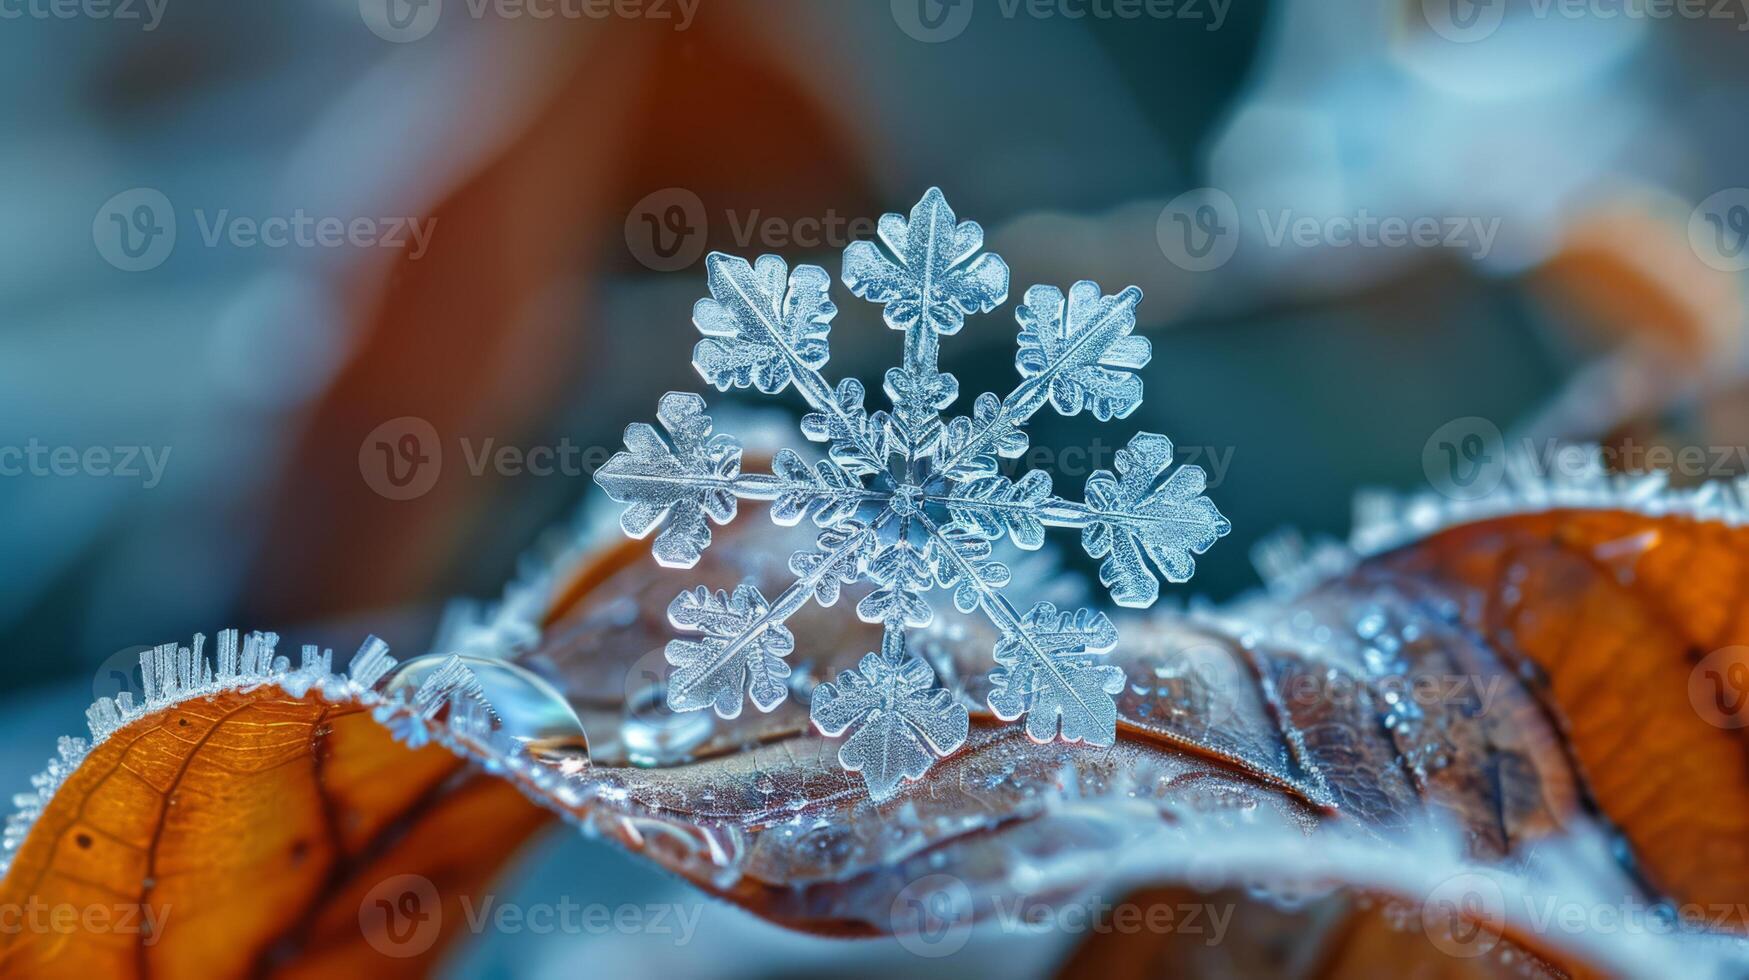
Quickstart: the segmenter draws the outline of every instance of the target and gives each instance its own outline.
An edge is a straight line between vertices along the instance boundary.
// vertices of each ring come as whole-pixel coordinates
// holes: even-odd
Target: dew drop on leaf
[[[394,668],[380,684],[383,694],[391,699],[401,696],[410,703],[419,703],[421,689],[453,664],[459,664],[478,686],[474,690],[488,708],[493,731],[506,736],[534,755],[551,759],[588,758],[587,738],[580,720],[568,701],[551,684],[526,668],[498,659],[444,654],[431,654],[410,659]]]

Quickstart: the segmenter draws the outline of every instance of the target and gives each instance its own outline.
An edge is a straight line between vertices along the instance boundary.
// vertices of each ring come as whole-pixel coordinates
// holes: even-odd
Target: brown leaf
[[[238,976],[261,968],[368,960],[374,974],[414,972],[420,960],[388,960],[366,948],[352,891],[362,891],[391,873],[417,873],[459,888],[488,874],[549,816],[501,782],[469,773],[464,763],[437,746],[408,750],[356,705],[330,704],[318,695],[291,697],[274,687],[261,687],[187,701],[124,726],[86,756],[35,823],[0,884],[0,906],[43,910],[42,926],[0,931],[0,962],[8,976]],[[95,926],[60,930],[50,917],[56,907],[106,918]],[[464,820],[494,827],[491,835],[459,836],[452,831]],[[350,930],[334,920],[350,915]]]
[[[668,630],[658,611],[688,584],[771,580],[796,533],[739,521],[694,570],[663,571],[624,545],[603,551],[554,589],[543,641],[520,660],[555,683],[584,719],[591,762],[561,764],[515,753],[460,701],[387,704],[372,715],[263,686],[180,702],[123,726],[88,755],[35,822],[2,886],[11,900],[43,893],[175,898],[197,925],[154,944],[94,944],[76,955],[210,968],[313,970],[375,962],[355,920],[385,875],[417,867],[450,899],[481,879],[538,821],[498,783],[464,780],[448,752],[394,748],[378,724],[501,770],[505,782],[603,836],[772,921],[827,934],[908,933],[920,893],[953,895],[956,918],[996,920],[1019,898],[1071,904],[1095,889],[1145,896],[1150,889],[1245,890],[1239,920],[1245,936],[1306,934],[1305,946],[1256,959],[1363,972],[1386,963],[1424,963],[1456,975],[1634,970],[1693,947],[1675,939],[1559,930],[1526,914],[1539,901],[1729,903],[1742,894],[1740,733],[1693,698],[1707,655],[1743,638],[1744,531],[1717,519],[1642,515],[1626,507],[1503,516],[1456,526],[1363,561],[1346,553],[1266,595],[1128,622],[1112,661],[1126,672],[1117,746],[1037,744],[983,710],[990,637],[974,625],[940,624],[920,645],[974,716],[968,744],[880,806],[837,763],[838,742],[811,731],[802,703],[807,687],[875,647],[875,633],[838,611],[811,609],[793,618],[797,695],[771,714],[668,716],[651,696]],[[1495,907],[1440,904],[1439,896],[1468,881],[1500,896]],[[41,935],[11,938],[8,958],[68,956]],[[1489,955],[1461,968],[1436,955],[1479,934]],[[494,826],[492,846],[460,853],[458,826]],[[1154,955],[1102,950],[1092,942],[1077,955],[1082,965]],[[268,878],[274,902],[222,902]],[[1155,952],[1188,965],[1207,960],[1163,939]],[[1619,864],[1606,841],[1619,830],[1632,855]]]

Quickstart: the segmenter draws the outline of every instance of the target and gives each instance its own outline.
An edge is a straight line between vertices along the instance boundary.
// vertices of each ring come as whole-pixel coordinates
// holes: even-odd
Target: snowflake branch
[[[1027,303],[1016,314],[1026,328],[1022,340],[1030,335],[1047,336],[1059,343],[1039,344],[1032,356],[1045,358],[1041,363],[1019,362],[1024,378],[1001,402],[998,410],[974,425],[970,436],[943,463],[944,470],[957,472],[1026,424],[1047,401],[1056,401],[1059,409],[1070,415],[1081,408],[1083,396],[1080,392],[1056,394],[1054,388],[1074,380],[1068,376],[1094,372],[1094,382],[1114,383],[1124,377],[1111,367],[1140,367],[1148,360],[1146,339],[1130,337],[1142,292],[1130,285],[1115,296],[1099,300],[1097,285],[1083,281],[1073,288],[1067,306],[1053,286],[1035,286],[1027,292]],[[1124,391],[1110,408],[1093,398],[1096,417],[1124,416],[1140,402],[1140,385],[1129,375],[1133,390]]]
[[[696,594],[683,593],[669,612],[675,626],[716,636],[716,641],[674,640],[669,644],[668,661],[681,669],[670,682],[668,702],[671,709],[682,712],[714,706],[723,718],[734,718],[742,707],[739,674],[767,643],[767,632],[776,637],[777,657],[785,656],[794,643],[783,624],[813,598],[827,607],[836,601],[842,581],[854,579],[863,553],[872,541],[872,530],[858,524],[845,529],[829,529],[820,536],[827,549],[824,553],[803,552],[792,558],[791,567],[799,576],[786,590],[767,605],[750,584],[740,587],[735,598],[744,602],[739,610],[730,609],[720,601],[714,608],[702,586]],[[772,684],[766,691],[753,690],[754,703],[763,711],[773,710],[786,692]],[[730,629],[722,629],[723,622],[732,622]]]
[[[1027,654],[1033,668],[1046,674],[1052,685],[1065,697],[1073,699],[1077,707],[1090,716],[1098,713],[1099,707],[1088,703],[1041,641],[1028,630],[1017,611],[1002,592],[985,578],[978,564],[965,559],[939,525],[920,512],[916,517],[919,523],[931,536],[937,546],[957,568],[964,581],[972,586],[979,598],[979,603],[992,623],[1009,642],[1015,644]]]
[[[817,369],[809,365],[788,338],[782,325],[774,320],[758,297],[741,277],[729,274],[723,276],[739,301],[756,317],[786,361],[794,385],[813,410],[830,416],[843,426],[844,438],[851,441],[859,452],[872,459],[879,459],[877,448],[868,442],[862,430],[861,420],[853,418],[834,396],[834,389]],[[727,269],[730,257],[722,253],[713,253],[708,261]]]

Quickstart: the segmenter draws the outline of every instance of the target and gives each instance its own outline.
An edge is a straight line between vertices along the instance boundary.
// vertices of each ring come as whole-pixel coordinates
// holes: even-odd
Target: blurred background
[[[1051,458],[1060,488],[1076,486],[1138,428],[1166,432],[1204,470],[1235,532],[1200,563],[1194,592],[1221,600],[1258,584],[1248,548],[1280,526],[1342,537],[1356,487],[1442,488],[1472,434],[1518,446],[1601,440],[1622,467],[1671,466],[1679,483],[1741,475],[1749,442],[1743,287],[1749,256],[1749,134],[1741,125],[1749,70],[1749,4],[1604,0],[340,0],[240,4],[211,0],[0,0],[0,568],[0,635],[10,656],[0,774],[20,788],[95,694],[114,693],[141,646],[238,625],[348,648],[373,631],[404,652],[420,650],[448,596],[495,596],[530,543],[592,496],[591,473],[670,388],[793,421],[794,395],[762,403],[706,390],[689,365],[705,252],[774,253],[838,270],[840,249],[936,184],[1014,269],[1010,303],[942,345],[966,395],[1013,386],[1013,303],[1032,282],[1142,287],[1141,330],[1154,344],[1143,409],[1121,424],[1040,416],[1034,444],[1088,449]],[[725,976],[919,968],[887,947],[794,938],[713,905],[688,945],[501,936],[465,948],[462,972],[572,975],[582,954],[636,971]],[[678,893],[644,867],[567,836],[518,879],[534,900]],[[878,377],[900,348],[875,309],[838,288],[830,376]],[[967,953],[953,973],[1015,971]]]

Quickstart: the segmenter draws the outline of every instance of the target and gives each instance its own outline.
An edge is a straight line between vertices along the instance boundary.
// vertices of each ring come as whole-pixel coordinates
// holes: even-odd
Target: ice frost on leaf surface
[[[1116,456],[1117,475],[1102,469],[1088,479],[1085,491],[1092,518],[1083,532],[1084,546],[1091,557],[1107,559],[1100,567],[1100,579],[1120,605],[1146,608],[1158,598],[1159,582],[1142,555],[1160,568],[1170,582],[1188,582],[1194,571],[1193,554],[1202,554],[1231,527],[1203,492],[1207,484],[1199,466],[1182,466],[1156,487],[1155,482],[1170,468],[1174,454],[1170,440],[1161,434],[1139,433]]]
[[[1117,644],[1117,632],[1105,614],[1082,610],[1059,612],[1052,603],[1040,602],[1023,618],[1020,630],[1003,637],[998,644],[994,659],[1002,666],[991,674],[990,709],[1005,721],[1025,716],[1028,736],[1041,742],[1053,740],[1060,728],[1063,739],[1108,746],[1115,743],[1116,706],[1112,696],[1123,690],[1124,672],[1117,666],[1098,663],[1096,658]]]
[[[1048,526],[1081,530],[1117,603],[1147,606],[1159,593],[1149,559],[1175,583],[1190,577],[1191,559],[1228,530],[1193,466],[1167,476],[1172,451],[1163,436],[1139,435],[1117,458],[1118,475],[1099,472],[1088,482],[1086,504],[1057,497],[1048,473],[1003,476],[996,463],[1026,451],[1026,422],[1047,404],[1066,416],[1087,413],[1102,421],[1129,416],[1141,403],[1140,369],[1151,359],[1148,340],[1133,336],[1141,291],[1129,285],[1108,296],[1092,281],[1031,287],[1019,308],[1018,385],[1005,396],[979,394],[968,417],[942,418],[960,394],[957,380],[938,368],[939,339],[1007,300],[1010,272],[1000,257],[985,252],[981,226],[959,220],[939,190],[930,189],[907,216],[888,214],[878,224],[880,242],[856,242],[845,250],[841,279],[854,295],[882,305],[885,323],[904,334],[902,358],[882,379],[891,410],[868,410],[861,380],[827,381],[829,323],[835,314],[824,270],[763,255],[755,262],[716,253],[707,262],[710,295],[696,304],[693,319],[705,338],[695,348],[694,366],[717,389],[752,387],[771,395],[793,389],[809,408],[799,424],[805,438],[827,444],[827,460],[812,464],[790,449],[776,453],[770,474],[741,474],[738,451],[712,437],[697,396],[668,395],[661,417],[675,439],[671,452],[647,426],[628,429],[628,449],[597,476],[609,493],[626,504],[625,530],[641,536],[667,515],[657,554],[666,563],[693,564],[710,539],[706,517],[725,521],[741,499],[771,502],[772,519],[787,526],[809,518],[822,529],[814,546],[790,559],[794,583],[769,600],[750,586],[714,595],[704,588],[680,595],[670,612],[676,626],[703,636],[671,643],[670,707],[736,717],[747,695],[764,712],[783,702],[793,638],[783,624],[810,602],[831,607],[851,582],[874,584],[854,613],[884,627],[884,652],[813,695],[815,724],[834,736],[860,721],[841,759],[883,800],[965,740],[964,714],[952,719],[927,662],[905,654],[904,630],[932,623],[931,591],[948,589],[959,612],[986,616],[999,637],[989,708],[1004,721],[1026,716],[1030,735],[1112,745],[1121,672],[1095,659],[1117,641],[1103,614],[1039,604],[1023,617],[1004,591],[1013,581],[997,547],[1040,548]]]
[[[783,682],[791,670],[783,658],[794,650],[794,638],[785,627],[771,619],[772,608],[755,587],[743,584],[731,595],[718,590],[714,595],[704,586],[678,596],[669,609],[670,621],[678,628],[704,634],[702,640],[676,639],[669,642],[665,658],[677,669],[669,685],[669,705],[676,712],[713,707],[719,716],[729,720],[741,714],[744,690],[762,711],[769,711],[784,699],[787,690]]]
[[[854,725],[857,729],[839,751],[839,760],[846,770],[862,774],[871,796],[877,803],[893,797],[903,779],[920,780],[937,757],[947,755],[965,742],[968,731],[968,713],[947,691],[935,686],[935,676],[927,663],[904,652],[902,634],[889,629],[883,642],[883,653],[865,655],[856,671],[842,671],[836,684],[824,682],[813,691],[811,720],[824,735],[837,738]]]
[[[729,485],[740,472],[741,448],[731,435],[712,435],[710,419],[703,414],[704,400],[695,394],[670,393],[661,400],[657,417],[674,441],[671,449],[648,423],[629,424],[625,432],[626,451],[617,454],[598,471],[596,480],[614,500],[630,505],[622,515],[621,526],[628,535],[643,538],[659,525],[663,528],[654,543],[654,555],[661,564],[671,567],[692,567],[712,538],[706,517],[723,524],[735,517],[737,501]]]

